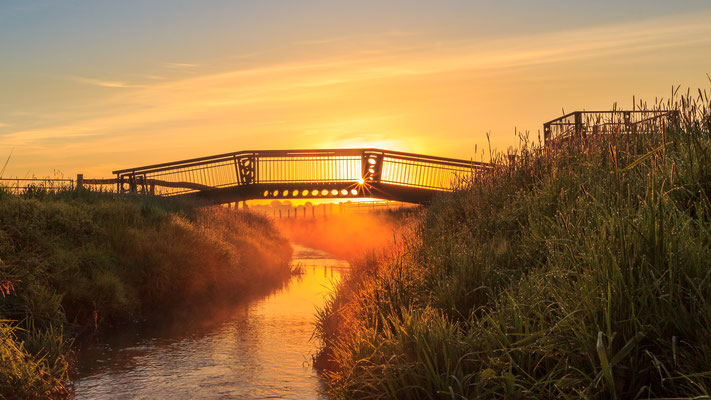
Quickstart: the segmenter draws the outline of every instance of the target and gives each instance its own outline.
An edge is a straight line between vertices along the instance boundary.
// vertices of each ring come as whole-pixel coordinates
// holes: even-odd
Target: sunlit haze
[[[560,115],[562,110],[610,108],[614,103],[631,108],[633,95],[646,100],[669,96],[672,85],[707,87],[711,70],[711,1],[670,1],[385,1],[70,1],[0,0],[0,159],[10,159],[3,176],[110,176],[115,169],[248,149],[376,147],[451,157],[481,159],[489,131],[493,148],[505,149],[518,143],[514,130],[530,131],[537,138],[542,122]]]

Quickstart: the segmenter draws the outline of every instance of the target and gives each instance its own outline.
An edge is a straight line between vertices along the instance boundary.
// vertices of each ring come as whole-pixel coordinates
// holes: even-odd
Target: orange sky
[[[72,41],[64,42],[66,50],[33,54],[33,47],[0,41],[0,49],[16,56],[1,69],[0,85],[0,154],[3,162],[12,153],[4,176],[72,176],[80,172],[89,177],[107,177],[114,169],[247,149],[373,147],[479,160],[489,131],[493,147],[503,150],[518,143],[513,129],[528,130],[536,137],[542,122],[574,109],[606,109],[616,102],[629,108],[633,95],[649,100],[669,95],[672,85],[708,87],[711,65],[711,8],[692,12],[651,15],[612,23],[605,21],[545,30],[511,29],[513,33],[488,35],[417,30],[417,26],[369,27],[338,35],[331,30],[314,28],[308,35],[271,34],[271,45],[263,44],[259,51],[217,43],[203,59],[195,48],[213,46],[208,34],[186,47],[184,61],[172,54],[169,60],[153,61],[150,46],[131,52],[118,46],[87,55],[79,52],[69,63]],[[122,55],[151,61],[139,66],[87,67],[95,57],[113,59]],[[2,28],[3,16],[0,12],[0,38],[14,28]],[[12,15],[23,17],[27,11],[21,10]]]

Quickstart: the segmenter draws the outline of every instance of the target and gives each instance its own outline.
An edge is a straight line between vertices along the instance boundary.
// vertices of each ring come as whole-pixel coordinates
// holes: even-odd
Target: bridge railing
[[[360,168],[362,157],[360,151],[347,150],[320,150],[314,151],[310,150],[277,152],[271,151],[263,151],[255,152],[257,166],[255,183],[328,183],[351,182],[358,180],[360,176]]]
[[[114,171],[119,192],[140,192],[168,196],[192,193],[209,189],[255,184],[333,184],[337,183],[386,184],[445,191],[454,189],[464,180],[470,179],[483,170],[491,168],[490,164],[470,161],[369,148],[365,149],[283,150],[244,151]]]
[[[575,137],[586,137],[587,135],[625,133],[630,134],[655,132],[674,122],[678,116],[678,110],[646,110],[624,111],[611,110],[613,111],[577,111],[566,114],[543,124],[544,143],[549,144],[553,141],[566,140]]]
[[[480,172],[491,168],[490,164],[438,157],[424,156],[408,153],[384,151],[382,157],[382,167],[379,182],[383,183],[427,189],[434,190],[452,190],[461,185],[461,183],[474,178]]]

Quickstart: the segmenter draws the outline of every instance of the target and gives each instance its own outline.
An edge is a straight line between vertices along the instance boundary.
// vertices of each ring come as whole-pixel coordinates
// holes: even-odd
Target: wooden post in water
[[[83,188],[83,174],[77,174],[76,185],[76,189],[78,190],[82,190]]]

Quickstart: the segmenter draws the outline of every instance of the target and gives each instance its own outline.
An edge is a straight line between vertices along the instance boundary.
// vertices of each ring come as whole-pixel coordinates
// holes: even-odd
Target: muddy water
[[[294,263],[302,265],[304,273],[290,281],[286,287],[268,296],[207,315],[175,321],[164,326],[111,333],[99,343],[85,348],[80,353],[79,376],[75,381],[75,395],[77,399],[187,399],[191,398],[210,399],[240,398],[269,399],[312,399],[321,397],[322,386],[317,374],[311,367],[311,358],[319,345],[312,337],[315,308],[323,304],[324,296],[349,267],[347,262],[331,258],[327,253],[294,245]]]

